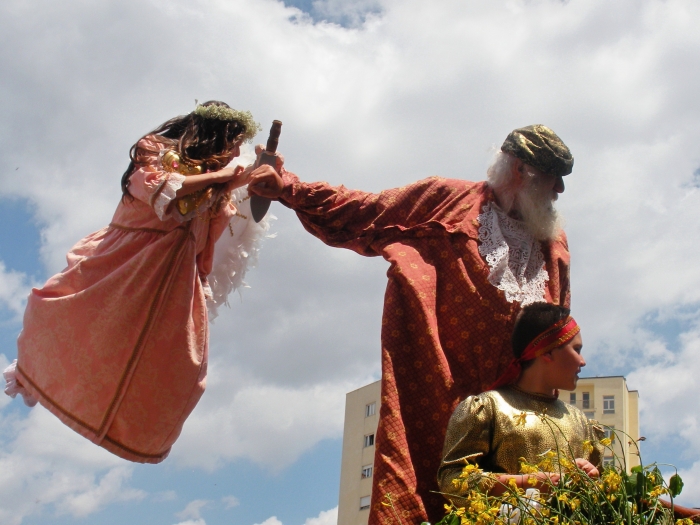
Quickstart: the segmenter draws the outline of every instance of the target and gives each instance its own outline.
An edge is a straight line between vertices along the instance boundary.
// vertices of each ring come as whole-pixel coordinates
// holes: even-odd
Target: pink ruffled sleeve
[[[176,173],[163,171],[160,160],[161,153],[143,154],[146,162],[133,172],[129,180],[129,191],[133,197],[151,206],[160,220],[170,219],[169,206],[176,197],[176,193],[182,186],[186,176]],[[164,146],[157,142],[146,139],[142,139],[138,144],[147,151],[152,150],[164,151]]]

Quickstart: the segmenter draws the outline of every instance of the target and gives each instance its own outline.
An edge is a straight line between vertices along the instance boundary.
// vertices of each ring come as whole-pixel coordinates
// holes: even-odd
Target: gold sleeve
[[[487,492],[493,484],[493,479],[486,473],[475,473],[463,480],[459,478],[467,462],[482,464],[482,460],[490,453],[491,436],[494,417],[494,406],[489,397],[482,395],[468,397],[457,407],[450,420],[447,428],[442,461],[438,471],[437,481],[443,495],[458,505],[464,505],[463,497],[471,490],[479,488]]]

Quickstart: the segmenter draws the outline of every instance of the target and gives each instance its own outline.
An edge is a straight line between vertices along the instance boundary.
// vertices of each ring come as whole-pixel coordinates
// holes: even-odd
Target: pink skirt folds
[[[136,462],[157,463],[165,459],[205,388],[208,346],[207,308],[196,261],[208,234],[207,222],[195,219],[177,226],[163,222],[164,229],[129,227],[114,224],[83,239],[68,253],[68,267],[48,281],[42,289],[32,289],[25,314],[23,330],[18,339],[17,379],[28,392],[69,427],[118,456]]]

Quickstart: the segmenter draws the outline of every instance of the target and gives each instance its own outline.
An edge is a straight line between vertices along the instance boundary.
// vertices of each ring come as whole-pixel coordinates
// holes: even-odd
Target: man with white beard
[[[318,183],[305,183],[281,168],[281,178],[272,172],[250,179],[249,192],[278,200],[295,211],[306,229],[329,245],[351,249],[363,255],[384,257],[390,263],[382,326],[382,393],[379,428],[376,435],[373,485],[369,525],[395,523],[396,511],[404,523],[436,522],[445,512],[435,477],[448,420],[456,405],[465,397],[486,391],[511,361],[510,337],[516,315],[522,306],[543,301],[569,307],[569,252],[553,203],[564,190],[563,176],[572,172],[573,156],[558,136],[546,126],[536,125],[513,130],[508,136],[487,173],[487,182],[473,182],[432,177],[407,186],[374,194]],[[382,504],[390,493],[394,508]]]

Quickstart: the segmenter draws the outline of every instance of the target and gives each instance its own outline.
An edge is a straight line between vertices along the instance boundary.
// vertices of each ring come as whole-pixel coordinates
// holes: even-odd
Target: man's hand
[[[597,468],[593,464],[586,460],[581,458],[576,458],[575,462],[578,468],[582,470],[585,474],[592,478],[599,478],[600,474]]]
[[[278,199],[280,196],[284,187],[284,183],[282,179],[275,169],[268,165],[262,165],[254,170],[250,175],[248,183],[248,192],[250,195],[254,194],[271,199]]]

